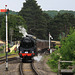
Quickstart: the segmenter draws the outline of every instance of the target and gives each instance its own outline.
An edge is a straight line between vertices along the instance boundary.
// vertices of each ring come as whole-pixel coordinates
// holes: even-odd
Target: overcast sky
[[[71,10],[75,11],[75,0],[36,0],[39,6],[40,5],[42,9],[43,10]],[[20,11],[23,6],[23,2],[25,2],[25,0],[0,0],[0,9],[4,9],[6,4],[8,9],[9,8],[11,10],[16,11]]]

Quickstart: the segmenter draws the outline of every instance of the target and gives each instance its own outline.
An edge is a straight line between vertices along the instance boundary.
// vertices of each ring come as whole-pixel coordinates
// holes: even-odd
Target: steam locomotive
[[[23,37],[20,43],[19,50],[19,56],[23,59],[30,59],[34,56],[37,55],[36,43],[36,39],[31,36],[25,36],[27,37]]]

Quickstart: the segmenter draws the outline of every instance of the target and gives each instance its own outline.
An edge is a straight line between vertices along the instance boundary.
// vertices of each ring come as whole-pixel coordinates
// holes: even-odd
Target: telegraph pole
[[[6,71],[8,71],[8,18],[7,20],[8,10],[6,13]],[[7,6],[8,5],[5,5],[5,10]]]

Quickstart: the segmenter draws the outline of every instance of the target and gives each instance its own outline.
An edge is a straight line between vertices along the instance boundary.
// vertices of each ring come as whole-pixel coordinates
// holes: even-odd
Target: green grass
[[[14,49],[13,51],[8,53],[9,54],[18,54],[18,51],[15,52]]]
[[[17,54],[18,56],[18,51],[15,52],[17,53],[15,53],[14,49],[13,51],[8,53],[8,55],[13,54]],[[6,53],[0,53],[0,57],[2,57],[6,55]]]
[[[1,52],[4,48],[4,46],[1,46],[0,49]]]
[[[5,53],[0,53],[0,57],[5,56]]]

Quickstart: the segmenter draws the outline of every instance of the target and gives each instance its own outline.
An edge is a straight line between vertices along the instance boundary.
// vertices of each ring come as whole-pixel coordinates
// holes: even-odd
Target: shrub
[[[4,48],[2,45],[0,48],[0,50],[1,52]]]
[[[75,60],[75,32],[70,35],[67,35],[69,36],[65,38],[65,41],[64,41],[60,50],[60,52],[62,56],[63,60],[71,60],[69,61],[74,60]]]
[[[67,36],[63,42],[63,40],[61,41],[62,47],[60,48],[56,47],[58,46],[55,47],[57,50],[51,54],[50,53],[50,58],[47,63],[52,69],[56,69],[57,72],[58,64],[58,60],[62,59],[60,60],[71,61],[75,61],[75,32],[71,33],[73,34]],[[73,65],[70,63],[64,63],[60,64],[63,65],[60,67],[65,68],[66,68],[70,65]]]

